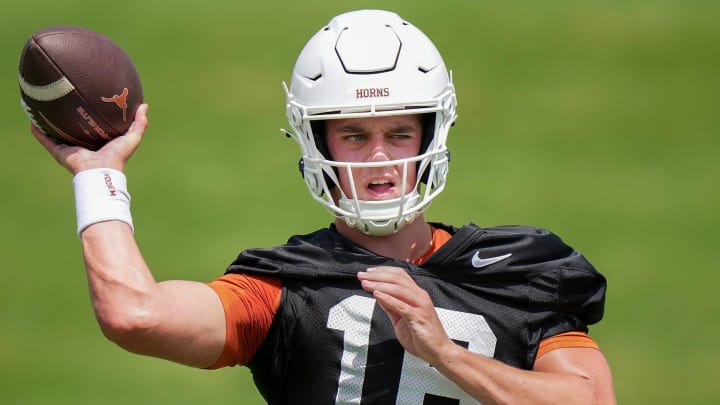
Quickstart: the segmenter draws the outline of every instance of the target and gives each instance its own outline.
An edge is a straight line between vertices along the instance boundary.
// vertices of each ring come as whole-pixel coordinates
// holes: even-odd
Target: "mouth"
[[[369,182],[367,189],[372,196],[376,198],[390,198],[394,197],[395,183],[387,179],[376,179]]]

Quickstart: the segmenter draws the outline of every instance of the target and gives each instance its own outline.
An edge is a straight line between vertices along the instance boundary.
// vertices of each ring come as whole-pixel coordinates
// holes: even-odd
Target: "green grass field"
[[[78,24],[110,35],[131,54],[143,79],[151,126],[143,144],[127,168],[137,239],[157,279],[212,280],[243,248],[283,243],[290,234],[308,232],[331,222],[330,216],[309,197],[297,171],[298,148],[278,130],[286,125],[281,81],[288,80],[294,60],[307,39],[335,13],[362,7],[391,8],[430,34],[453,70],[459,98],[459,119],[448,142],[453,153],[448,187],[427,214],[429,220],[483,225],[528,224],[552,229],[589,258],[609,279],[605,320],[591,329],[611,363],[620,404],[720,404],[716,380],[720,373],[720,328],[718,232],[720,217],[720,3],[713,1],[614,0],[608,1],[399,1],[213,2],[89,1],[8,1],[0,13],[0,132],[3,142],[0,171],[0,404],[262,403],[244,368],[203,371],[126,353],[103,338],[91,311],[75,224],[70,175],[53,162],[29,134],[28,121],[20,107],[16,67],[20,49],[31,32],[55,24]]]

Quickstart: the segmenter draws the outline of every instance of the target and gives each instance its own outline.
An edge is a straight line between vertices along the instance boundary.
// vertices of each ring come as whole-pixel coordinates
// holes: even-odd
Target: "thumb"
[[[134,152],[138,147],[149,124],[146,113],[148,108],[148,104],[141,104],[137,110],[133,122],[126,133],[113,139],[100,149],[100,152],[106,151],[112,155],[116,155],[126,161]]]
[[[148,104],[144,103],[138,107],[134,119],[126,134],[126,136],[134,139],[138,144],[141,139],[149,124],[147,116]]]

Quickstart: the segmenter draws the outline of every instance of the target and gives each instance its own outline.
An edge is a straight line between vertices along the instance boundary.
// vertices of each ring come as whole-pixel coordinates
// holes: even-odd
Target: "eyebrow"
[[[365,132],[364,128],[358,125],[351,124],[347,124],[336,129],[337,132],[350,132],[354,133],[361,132]]]

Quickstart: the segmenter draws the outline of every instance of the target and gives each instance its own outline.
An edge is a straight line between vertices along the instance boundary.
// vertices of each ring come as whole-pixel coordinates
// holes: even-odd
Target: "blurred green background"
[[[454,74],[459,100],[459,119],[449,138],[453,158],[447,189],[428,212],[427,219],[457,224],[526,224],[550,228],[587,256],[609,279],[605,320],[591,329],[613,367],[617,396],[621,404],[719,404],[720,349],[719,260],[720,150],[720,1],[611,0],[607,1],[424,1],[186,1],[9,1],[0,10],[0,133],[3,141],[0,165],[0,404],[262,403],[244,368],[203,371],[126,353],[103,338],[91,311],[75,224],[70,176],[40,148],[28,131],[28,121],[20,107],[16,68],[20,50],[31,32],[56,24],[82,25],[110,36],[130,53],[142,77],[151,125],[143,144],[127,168],[138,241],[157,279],[212,280],[243,248],[283,243],[290,234],[309,232],[330,222],[330,216],[309,197],[296,169],[299,148],[278,130],[286,125],[281,81],[288,80],[294,60],[307,39],[334,15],[355,8],[387,8],[398,12],[433,38]]]

